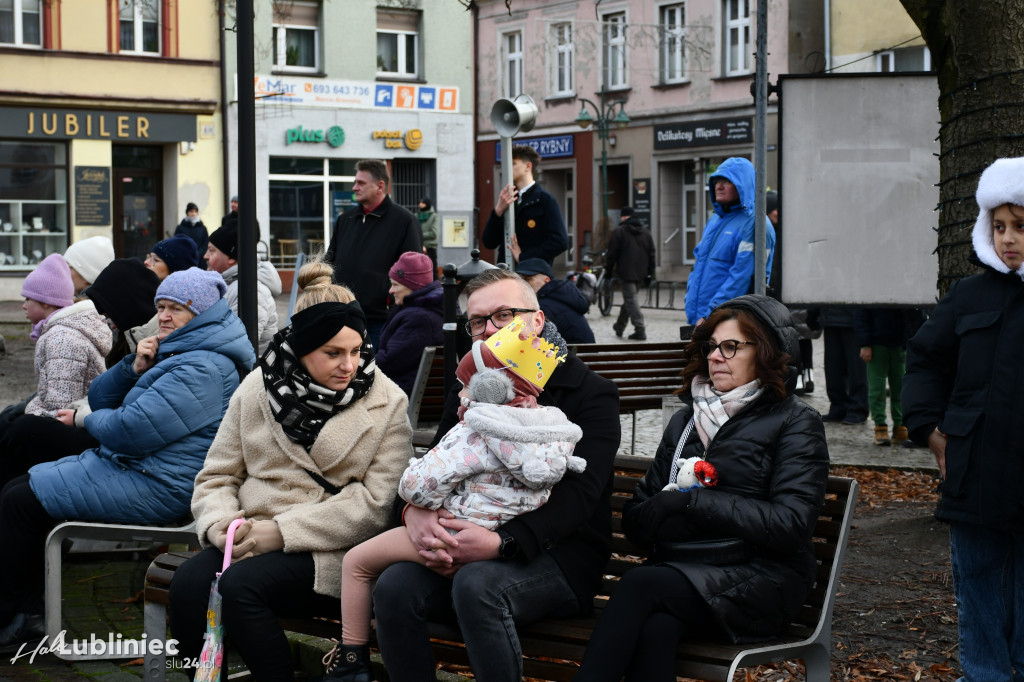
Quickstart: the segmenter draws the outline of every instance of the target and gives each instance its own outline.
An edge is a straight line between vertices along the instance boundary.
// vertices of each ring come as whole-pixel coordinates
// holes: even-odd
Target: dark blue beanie
[[[198,248],[194,240],[185,234],[175,234],[174,236],[158,243],[153,247],[152,252],[161,258],[167,265],[170,272],[172,273],[198,266],[199,259]]]

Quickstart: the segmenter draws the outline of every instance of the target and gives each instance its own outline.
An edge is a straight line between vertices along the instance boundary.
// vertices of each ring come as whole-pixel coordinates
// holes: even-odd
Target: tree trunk
[[[1024,156],[1024,3],[1020,0],[900,0],[903,6],[920,30],[930,50],[939,85],[940,143],[940,190],[937,251],[939,272],[937,286],[941,297],[954,281],[979,270],[967,260],[972,253],[971,232],[978,214],[978,207],[974,198],[978,180],[983,170],[997,158]]]

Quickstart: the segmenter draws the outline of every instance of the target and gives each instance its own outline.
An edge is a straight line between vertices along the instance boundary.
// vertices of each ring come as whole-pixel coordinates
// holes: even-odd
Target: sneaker
[[[621,338],[623,337],[624,329],[621,329],[617,327],[613,327],[613,330],[616,336],[617,337]]]
[[[894,447],[903,445],[909,438],[909,434],[905,425],[894,426],[892,437],[892,444]]]
[[[369,645],[347,645],[337,642],[334,647],[323,659],[326,674],[320,678],[318,682],[372,682],[372,673],[370,667]]]
[[[39,642],[45,634],[45,627],[43,615],[38,614],[17,613],[6,627],[0,629],[0,653],[15,653],[24,643],[33,646]]]
[[[874,444],[877,446],[890,446],[891,442],[888,431],[887,425],[876,425],[874,428]]]
[[[627,337],[630,340],[641,341],[645,341],[647,338],[645,332],[635,332]]]
[[[844,420],[846,416],[843,414],[830,412],[822,416],[822,421],[827,422],[840,422]]]
[[[845,425],[858,425],[862,424],[866,421],[867,417],[853,416],[848,415],[842,419],[841,423]]]

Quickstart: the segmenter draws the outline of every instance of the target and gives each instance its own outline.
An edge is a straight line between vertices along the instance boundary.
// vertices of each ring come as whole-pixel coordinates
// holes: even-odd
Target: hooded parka
[[[829,460],[821,415],[791,394],[781,401],[767,393],[725,422],[706,448],[693,428],[679,457],[703,457],[715,466],[719,475],[716,487],[692,489],[689,504],[683,512],[682,534],[674,541],[739,538],[754,549],[750,560],[723,566],[682,562],[666,562],[689,580],[716,616],[722,628],[735,643],[767,639],[780,631],[798,611],[815,579],[816,565],[811,538],[825,494]],[[668,482],[675,448],[694,410],[689,399],[670,421],[649,471],[636,488],[634,499],[625,504],[623,525],[627,536],[638,542],[646,535],[638,525],[638,509],[661,491]],[[768,326],[786,349],[795,349],[798,342],[788,311],[775,300],[747,295],[727,304],[746,309]],[[791,387],[796,370],[791,364]]]
[[[1024,267],[1012,272],[999,258],[993,242],[992,210],[1013,198],[1012,203],[1022,202],[1019,159],[998,161],[983,173],[976,196],[981,210],[972,235],[975,256],[971,260],[985,269],[982,273],[956,281],[915,336],[908,342],[907,369],[902,392],[904,419],[913,440],[924,445],[935,428],[946,435],[945,463],[946,474],[941,486],[936,518],[944,521],[980,524],[1002,531],[1019,531],[1024,525],[1024,445],[1014,427],[1016,408],[1024,399],[1024,356],[1021,352],[1024,335]]]
[[[753,165],[746,159],[735,157],[724,160],[708,181],[709,200],[713,206],[714,214],[705,227],[701,240],[694,250],[695,266],[688,279],[685,300],[685,308],[688,322],[692,324],[708,315],[717,306],[729,300],[752,291],[754,271],[755,181]],[[715,201],[714,185],[717,178],[727,179],[737,188],[739,203],[729,206],[724,206]],[[766,221],[766,246],[767,250],[766,279],[770,279],[776,236],[770,221]]]
[[[239,372],[251,370],[256,359],[241,321],[222,299],[161,341],[154,366],[139,376],[133,371],[134,353],[94,380],[88,393],[92,413],[85,419],[85,428],[102,446],[53,462],[38,464],[29,471],[32,491],[52,518],[152,525],[175,522],[188,516],[194,480],[204,461],[232,395],[239,384]]]

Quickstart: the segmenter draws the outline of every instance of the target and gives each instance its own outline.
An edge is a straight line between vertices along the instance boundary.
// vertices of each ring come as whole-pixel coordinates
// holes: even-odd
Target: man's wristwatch
[[[508,560],[514,558],[519,554],[519,545],[515,538],[506,530],[500,529],[497,532],[501,541],[498,550],[498,555],[501,560]]]

